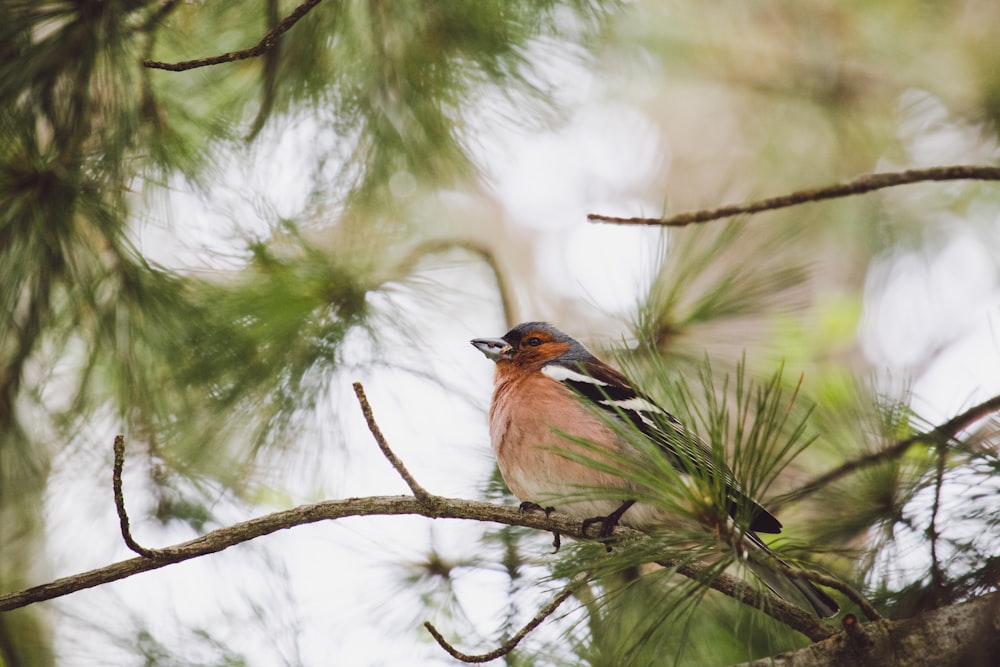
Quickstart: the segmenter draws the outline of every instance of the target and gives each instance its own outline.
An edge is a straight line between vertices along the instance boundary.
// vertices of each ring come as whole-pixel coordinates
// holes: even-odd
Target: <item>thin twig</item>
[[[711,588],[728,596],[745,605],[759,610],[814,641],[819,641],[835,634],[834,630],[815,616],[769,591],[749,585],[741,579],[718,571],[715,567],[698,561],[686,561],[656,560],[657,565],[673,570],[690,579],[703,583]]]
[[[937,525],[939,518],[947,455],[947,449],[944,445],[939,443],[936,451],[937,457],[935,476],[934,494],[930,518],[926,533],[930,543],[931,568],[931,577],[930,586],[932,595],[936,598],[943,586],[944,574],[941,567],[938,551],[938,539],[940,535]]]
[[[354,382],[353,387],[369,429],[383,454],[418,499],[425,503],[433,502],[434,496],[424,489],[409,472],[403,463],[394,453],[390,447],[375,420],[372,409],[365,393],[363,386],[360,382]]]
[[[484,663],[505,656],[519,644],[522,639],[556,611],[559,606],[572,595],[578,583],[587,577],[587,573],[580,573],[549,602],[540,609],[532,619],[513,636],[496,649],[482,654],[467,654],[460,651],[448,642],[429,620],[423,624],[440,646],[453,657],[465,663]]]
[[[113,491],[115,504],[119,519],[121,534],[127,547],[144,558],[159,560],[170,557],[165,553],[159,550],[149,549],[139,544],[131,535],[129,519],[125,507],[122,486],[122,474],[124,463],[125,442],[123,435],[117,435],[114,440]]]
[[[592,213],[587,216],[588,221],[628,225],[660,226],[679,227],[747,214],[751,214],[830,199],[858,195],[885,188],[926,181],[975,180],[1000,180],[1000,166],[956,165],[863,175],[847,181],[819,188],[798,191],[783,195],[742,204],[728,205],[719,208],[687,212],[663,218],[637,217],[619,217]]]
[[[226,53],[216,56],[173,63],[162,62],[148,59],[143,61],[143,67],[173,71],[182,71],[261,56],[275,46],[282,35],[317,5],[322,0],[306,0],[270,31],[254,46],[250,48]]]
[[[248,143],[252,142],[259,134],[265,125],[273,109],[277,93],[277,76],[281,50],[277,42],[274,47],[268,50],[264,55],[261,105],[247,135],[244,140]],[[268,27],[273,30],[278,24],[280,20],[278,12],[278,0],[267,0],[265,10]]]
[[[883,617],[874,606],[857,590],[838,579],[819,573],[796,569],[780,562],[772,562],[771,565],[780,569],[791,577],[810,581],[838,591],[843,594],[861,610],[869,621],[880,621]]]
[[[775,499],[775,506],[780,506],[812,494],[825,487],[860,469],[900,457],[914,445],[923,442],[946,444],[955,438],[959,432],[985,417],[1000,410],[1000,394],[971,408],[929,431],[908,437],[884,449],[853,459],[807,483],[794,491]]]

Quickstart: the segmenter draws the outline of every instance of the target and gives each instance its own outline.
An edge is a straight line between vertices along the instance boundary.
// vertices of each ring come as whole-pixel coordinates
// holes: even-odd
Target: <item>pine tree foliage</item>
[[[661,207],[665,213],[809,187],[870,171],[954,163],[996,164],[1000,102],[995,2],[758,3],[745,7],[706,3],[474,0],[258,0],[8,0],[0,4],[0,595],[44,580],[59,532],[47,517],[65,475],[108,458],[108,433],[125,431],[138,450],[149,508],[165,534],[200,532],[236,507],[252,513],[263,498],[299,497],[274,480],[316,464],[298,443],[322,429],[346,478],[352,474],[345,418],[334,409],[345,371],[380,369],[401,343],[436,350],[435,327],[450,317],[439,294],[448,293],[471,320],[484,258],[507,312],[543,316],[583,337],[598,318],[583,299],[569,299],[553,277],[568,270],[576,228],[549,234],[505,201],[494,173],[512,133],[532,139],[580,113],[560,100],[603,105],[614,119],[642,117],[651,129],[639,139],[657,148],[639,177],[606,173],[612,155],[574,154],[588,205]],[[786,527],[769,545],[788,563],[847,582],[894,619],[993,592],[999,579],[997,412],[986,408],[954,423],[924,414],[920,378],[957,346],[996,286],[996,230],[1000,196],[992,183],[909,187],[663,234],[638,304],[605,320],[631,323],[595,340],[649,394],[671,410]],[[413,603],[394,623],[436,618],[455,645],[489,645],[514,634],[546,594],[587,573],[569,602],[504,659],[511,665],[724,664],[803,646],[805,638],[675,572],[695,560],[761,585],[739,562],[736,538],[686,525],[638,545],[567,543],[553,555],[549,536],[523,528],[480,526],[462,550],[432,544],[425,558],[401,558],[400,590]],[[684,488],[669,460],[582,457],[634,480],[647,495],[695,523],[719,514],[726,501],[716,479]],[[935,263],[959,240],[991,284],[949,311],[936,301],[884,315],[886,295],[920,271],[947,284]],[[27,609],[0,614],[0,665],[56,665],[69,616]],[[251,653],[208,629],[189,629],[199,648],[187,654],[140,621],[119,643],[144,664],[255,664]],[[488,630],[469,603],[469,580],[500,583],[503,605]],[[268,162],[297,191],[290,205],[243,175]],[[162,261],[145,234],[153,226],[170,247],[193,249],[194,266]],[[416,354],[404,366],[435,388],[462,384]],[[275,149],[293,129],[308,146],[283,164]],[[512,502],[496,473],[482,497]],[[557,192],[564,165],[535,188]],[[906,323],[920,345],[891,342]],[[220,214],[188,213],[185,196]],[[819,475],[852,461],[862,462],[830,479]],[[640,452],[649,443],[620,426]]]

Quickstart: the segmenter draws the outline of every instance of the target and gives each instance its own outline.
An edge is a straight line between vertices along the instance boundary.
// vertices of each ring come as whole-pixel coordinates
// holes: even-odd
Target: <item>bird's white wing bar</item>
[[[586,383],[599,386],[609,386],[608,383],[582,373],[578,372],[560,364],[547,364],[541,368],[541,372],[552,379],[560,382],[579,383]]]

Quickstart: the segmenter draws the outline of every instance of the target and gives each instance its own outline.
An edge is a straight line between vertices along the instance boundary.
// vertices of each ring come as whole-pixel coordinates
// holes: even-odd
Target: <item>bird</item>
[[[645,502],[642,486],[616,473],[616,462],[636,460],[642,465],[642,456],[663,456],[677,474],[672,477],[686,483],[696,476],[716,480],[722,485],[726,518],[740,537],[740,553],[750,568],[776,595],[793,603],[805,601],[820,618],[829,618],[840,612],[836,602],[810,582],[791,575],[787,565],[770,550],[757,533],[781,533],[782,523],[742,489],[729,468],[702,442],[685,429],[679,420],[634,386],[626,376],[590,352],[581,343],[549,323],[536,321],[520,323],[501,337],[472,339],[471,344],[495,363],[494,387],[489,412],[489,437],[504,481],[525,509],[557,510],[583,520],[582,531],[598,523],[600,537],[607,538],[618,523],[647,533],[690,522],[668,509],[669,503],[653,504]],[[627,434],[630,427],[653,446],[639,449]],[[761,562],[771,559],[784,567],[776,568]],[[751,549],[765,558],[746,558]]]

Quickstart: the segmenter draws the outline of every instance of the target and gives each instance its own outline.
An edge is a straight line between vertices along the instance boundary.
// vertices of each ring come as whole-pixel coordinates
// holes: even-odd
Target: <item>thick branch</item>
[[[272,29],[254,46],[250,48],[210,57],[173,63],[157,61],[147,59],[143,61],[143,67],[173,71],[182,71],[261,56],[273,48],[277,43],[280,37],[318,4],[322,0],[306,0]]]
[[[971,408],[929,431],[911,436],[883,449],[846,462],[840,466],[812,480],[793,492],[786,494],[777,500],[776,506],[798,500],[827,486],[860,469],[885,462],[902,456],[916,443],[936,443],[945,446],[962,431],[981,419],[1000,410],[1000,395],[991,398]]]
[[[819,188],[798,191],[788,194],[743,204],[729,205],[718,208],[688,212],[664,218],[632,217],[618,217],[592,213],[587,216],[588,221],[628,225],[661,226],[679,227],[746,214],[750,214],[824,200],[858,195],[885,188],[926,181],[975,180],[1000,180],[1000,167],[968,165],[958,165],[863,175],[847,181]]]
[[[892,665],[896,667],[962,667],[995,665],[1000,649],[1000,593],[993,593],[968,602],[930,611],[915,617],[896,621],[884,620],[861,624],[852,615],[844,619],[845,632],[797,651],[745,663],[739,667],[839,667],[843,665]]]

